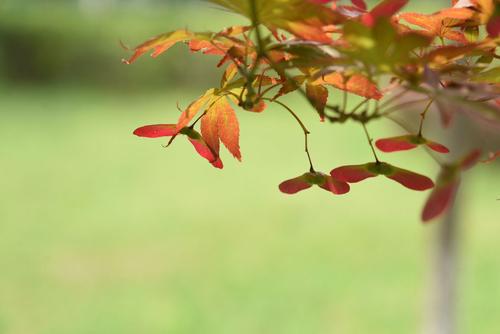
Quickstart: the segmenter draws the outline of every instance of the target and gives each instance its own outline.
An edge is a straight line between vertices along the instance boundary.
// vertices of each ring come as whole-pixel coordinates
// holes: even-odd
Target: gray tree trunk
[[[459,201],[461,191],[459,191],[454,205],[446,215],[443,220],[439,222],[435,222],[436,226],[435,234],[432,241],[434,243],[431,255],[431,265],[428,305],[426,312],[426,323],[423,334],[457,334],[457,288],[459,245],[459,231],[461,225],[459,211],[460,205]]]

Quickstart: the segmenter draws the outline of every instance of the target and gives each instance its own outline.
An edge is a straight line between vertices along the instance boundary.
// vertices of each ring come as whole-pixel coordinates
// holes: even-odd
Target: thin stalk
[[[367,139],[370,147],[373,153],[375,159],[377,163],[380,163],[380,161],[378,157],[375,149],[373,145],[373,140],[370,136],[367,128],[365,123],[363,122],[361,123],[365,133]]]
[[[280,84],[281,86],[281,83],[277,83],[277,84],[272,85],[269,87],[265,89],[260,93],[259,94],[258,98],[263,98],[265,95],[266,94],[273,89],[279,86]]]
[[[343,98],[342,111],[345,113],[347,110],[348,97],[347,90],[343,90]],[[347,83],[345,83],[345,88],[347,87]],[[343,79],[346,81],[347,81],[347,79]]]
[[[421,116],[421,120],[420,122],[418,135],[421,136],[422,136],[423,125],[426,117],[426,115],[434,101],[432,98],[427,105],[424,110],[420,115]]]
[[[380,110],[380,104],[379,100],[376,100],[375,103],[374,109],[372,114],[374,115],[378,115],[378,114]]]
[[[366,99],[362,101],[351,110],[349,114],[353,114],[357,111],[364,105],[369,102],[369,99]]]
[[[309,149],[308,141],[308,137],[310,134],[310,132],[295,112],[289,107],[285,104],[278,100],[273,100],[268,98],[264,98],[264,100],[270,101],[278,104],[287,110],[294,118],[297,121],[301,128],[304,134],[305,144],[305,150],[309,163],[311,172],[315,172],[311,156]]]

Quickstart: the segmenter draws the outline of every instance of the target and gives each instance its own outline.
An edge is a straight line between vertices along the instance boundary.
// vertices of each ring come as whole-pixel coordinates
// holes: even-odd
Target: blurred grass
[[[0,82],[18,85],[35,85],[46,84],[63,86],[88,87],[126,93],[133,91],[161,91],[173,81],[178,86],[188,86],[192,89],[203,87],[217,82],[215,65],[218,59],[187,53],[185,44],[174,46],[171,50],[154,61],[145,56],[133,66],[122,66],[120,59],[129,57],[131,53],[122,49],[120,41],[131,48],[156,35],[182,28],[187,28],[196,31],[219,30],[226,26],[249,24],[247,20],[235,14],[223,12],[205,1],[158,1],[154,3],[138,1],[105,1],[101,11],[78,11],[77,1],[62,0],[28,1],[3,0],[0,4]],[[445,1],[437,1],[432,3],[412,2],[406,10],[420,10],[431,12],[445,5]]]
[[[239,111],[244,159],[241,165],[224,154],[225,170],[217,171],[196,155],[188,143],[180,140],[168,149],[161,148],[162,141],[142,140],[130,134],[138,125],[175,120],[177,100],[183,107],[216,77],[204,71],[206,57],[187,56],[182,48],[153,62],[145,58],[132,67],[114,65],[125,53],[115,45],[120,38],[133,45],[157,33],[188,25],[194,31],[230,25],[234,19],[210,9],[185,6],[169,10],[120,9],[103,17],[82,17],[63,7],[12,6],[1,13],[0,25],[16,31],[39,32],[61,37],[74,54],[98,49],[99,60],[84,65],[89,69],[116,66],[116,72],[101,72],[104,82],[88,81],[73,66],[50,85],[26,86],[0,80],[0,169],[0,334],[132,333],[216,334],[375,333],[414,333],[420,329],[426,295],[429,246],[436,226],[423,227],[417,218],[427,195],[409,191],[388,180],[377,178],[355,186],[347,196],[334,197],[316,188],[289,198],[277,192],[278,183],[306,170],[301,131],[285,111],[273,108],[260,115]],[[498,333],[500,267],[498,237],[500,216],[498,170],[484,165],[466,176],[462,214],[464,222],[460,315],[462,333]],[[370,153],[358,127],[321,124],[301,100],[290,101],[312,130],[311,146],[319,168],[326,172],[341,164],[366,162]],[[437,171],[422,151],[412,151],[385,158],[431,176]],[[377,123],[371,129],[375,138],[400,131]],[[65,49],[43,55],[68,54]],[[127,85],[136,78],[137,86]],[[166,76],[157,82],[154,76]]]
[[[133,53],[122,49],[120,42],[129,47],[133,47],[156,35],[182,28],[187,28],[196,31],[206,31],[212,29],[219,29],[236,23],[245,24],[244,20],[235,15],[228,14],[224,15],[213,6],[205,3],[191,2],[182,5],[165,3],[152,8],[144,5],[122,5],[101,13],[87,13],[79,11],[73,6],[44,1],[30,6],[0,6],[0,81],[18,85],[31,85],[48,84],[52,85],[101,88],[111,91],[163,91],[168,84],[174,82],[182,86],[189,86],[193,89],[216,83],[216,64],[218,60],[213,57],[204,57],[186,52],[186,45],[176,45],[166,54],[154,61],[146,57],[137,61],[137,66],[125,66],[119,61],[123,58],[127,58]],[[190,72],[186,74],[185,68],[190,68]]]
[[[175,100],[183,102],[196,95],[185,91],[170,94],[115,96],[82,90],[46,90],[2,90],[0,161],[2,172],[0,203],[0,333],[234,333],[414,333],[419,327],[426,283],[428,241],[435,227],[422,227],[417,217],[426,195],[410,191],[381,178],[355,186],[349,195],[336,198],[317,188],[289,198],[278,193],[276,185],[283,179],[299,174],[306,168],[299,129],[281,109],[271,109],[262,115],[240,112],[244,163],[240,165],[225,155],[226,170],[215,170],[193,152],[188,143],[179,141],[166,151],[159,142],[136,139],[129,132],[138,125],[175,117]],[[500,276],[498,257],[498,188],[493,185],[494,171],[484,167],[475,175],[469,175],[463,216],[466,223],[463,295],[461,302],[461,323],[465,333],[497,333],[500,307],[496,298]],[[312,145],[320,167],[327,171],[338,164],[363,162],[369,153],[359,142],[362,132],[349,127],[323,126],[297,101],[293,103],[313,129]],[[434,168],[423,163],[414,169],[433,174]]]

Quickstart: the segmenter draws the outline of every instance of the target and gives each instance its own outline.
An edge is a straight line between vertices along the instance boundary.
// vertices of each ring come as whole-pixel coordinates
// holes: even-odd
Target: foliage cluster
[[[422,213],[422,221],[429,221],[443,214],[452,204],[460,183],[461,173],[480,161],[489,162],[498,157],[500,151],[482,152],[480,146],[456,161],[444,161],[438,156],[450,153],[448,148],[425,135],[425,124],[429,121],[428,112],[439,111],[442,128],[450,126],[456,113],[466,114],[472,122],[488,124],[500,130],[500,68],[496,64],[496,49],[500,41],[500,4],[493,0],[451,0],[451,6],[433,14],[401,12],[409,0],[383,0],[370,9],[363,0],[353,0],[349,3],[329,0],[209,0],[224,9],[240,14],[250,20],[250,24],[230,27],[218,32],[197,32],[181,29],[156,36],[135,48],[132,56],[125,63],[130,64],[149,51],[155,58],[177,43],[185,42],[191,51],[221,57],[218,66],[225,68],[219,86],[209,89],[185,109],[176,123],[149,125],[136,129],[134,134],[147,138],[169,137],[168,146],[178,137],[184,136],[191,142],[198,153],[216,168],[224,168],[219,154],[221,142],[236,159],[241,160],[239,141],[239,124],[235,110],[262,113],[270,102],[279,105],[295,119],[303,132],[309,171],[279,184],[283,193],[293,194],[316,185],[336,195],[348,193],[352,184],[375,176],[384,176],[410,189],[419,191],[432,190]],[[322,121],[339,124],[349,121],[358,123],[363,130],[374,159],[363,165],[348,165],[334,168],[327,174],[316,170],[308,145],[309,131],[295,111],[279,99],[290,92],[303,95]],[[426,176],[383,162],[376,151],[393,152],[413,149],[424,146],[442,169],[435,181]],[[392,114],[426,101],[426,106],[421,112],[417,131],[375,141],[370,136],[368,126],[373,120],[384,119],[395,121]],[[329,101],[330,89],[342,90],[344,96],[338,104]],[[361,97],[362,101],[352,107],[348,105],[349,95]]]

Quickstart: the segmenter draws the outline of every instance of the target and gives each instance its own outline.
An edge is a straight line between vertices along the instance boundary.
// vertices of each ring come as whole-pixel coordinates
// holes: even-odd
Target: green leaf
[[[489,70],[480,73],[476,75],[472,78],[472,81],[488,83],[492,83],[496,84],[500,83],[500,67],[496,67]]]

